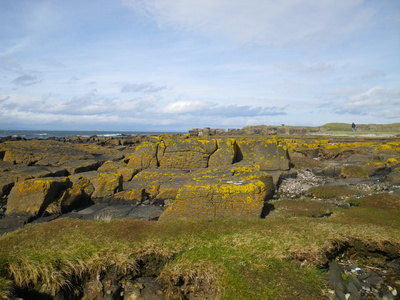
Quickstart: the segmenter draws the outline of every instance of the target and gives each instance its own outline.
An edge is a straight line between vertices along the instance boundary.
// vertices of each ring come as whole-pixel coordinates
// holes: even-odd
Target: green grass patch
[[[128,220],[113,220],[109,222],[76,220],[64,218],[44,224],[29,226],[0,237],[0,293],[5,293],[13,287],[28,287],[41,290],[54,295],[59,290],[68,286],[73,278],[84,278],[108,273],[117,274],[138,274],[138,261],[160,260],[164,262],[159,268],[159,278],[165,286],[168,300],[193,291],[201,298],[220,299],[323,299],[324,276],[317,265],[324,263],[324,252],[330,240],[341,240],[353,237],[377,243],[396,242],[400,241],[400,215],[398,211],[360,206],[338,212],[328,218],[292,217],[288,218],[220,220],[210,221],[200,220],[196,221],[182,220],[155,222]],[[307,257],[308,264],[301,267],[295,257]],[[174,284],[181,279],[185,283],[178,287]]]
[[[307,194],[314,197],[322,199],[339,198],[352,196],[358,193],[359,193],[359,191],[339,186],[317,186],[310,188],[307,192]]]
[[[321,217],[329,215],[338,210],[337,207],[329,203],[324,202],[316,201],[306,198],[302,198],[300,199],[284,199],[273,202],[273,204],[275,211],[281,213],[285,217]]]
[[[368,178],[369,176],[368,168],[366,166],[352,165],[344,165],[341,172],[340,177],[345,178]]]
[[[376,194],[363,197],[359,198],[352,198],[346,201],[352,205],[358,206],[373,207],[371,208],[389,209],[400,210],[400,197],[386,192],[384,193]]]

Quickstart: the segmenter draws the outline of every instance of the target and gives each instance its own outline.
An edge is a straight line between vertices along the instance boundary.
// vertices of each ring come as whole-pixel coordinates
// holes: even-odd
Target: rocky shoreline
[[[182,218],[204,219],[227,218],[277,218],[307,214],[312,217],[330,217],[338,209],[347,209],[355,205],[370,203],[369,197],[385,199],[373,201],[374,205],[394,205],[400,208],[400,175],[399,140],[369,140],[360,142],[327,140],[305,141],[272,137],[240,138],[191,138],[179,135],[173,136],[124,137],[117,139],[92,137],[87,139],[75,138],[67,140],[20,140],[8,139],[0,141],[0,235],[22,227],[64,218],[108,221],[121,218],[152,221]],[[327,296],[331,299],[397,299],[400,290],[399,257],[388,257],[368,267],[362,265],[363,258],[347,251],[330,259]],[[292,206],[300,201],[304,209],[300,211]],[[146,299],[142,288],[137,299]],[[148,299],[163,299],[161,294]],[[143,277],[136,286],[149,279]]]

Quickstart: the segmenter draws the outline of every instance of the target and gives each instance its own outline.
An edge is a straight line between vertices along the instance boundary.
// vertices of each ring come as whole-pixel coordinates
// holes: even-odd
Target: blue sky
[[[294,125],[317,126],[330,122],[383,123],[400,122],[400,2],[396,0],[288,0],[276,1],[254,0],[97,0],[90,1],[71,0],[0,0],[0,129],[107,130],[159,130],[182,131],[197,127],[240,128],[249,125]]]

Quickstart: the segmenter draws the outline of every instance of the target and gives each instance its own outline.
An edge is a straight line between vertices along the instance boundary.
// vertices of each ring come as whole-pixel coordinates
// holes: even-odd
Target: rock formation
[[[305,194],[309,188],[315,185],[308,180],[302,181],[301,174],[291,168],[308,168],[310,174],[335,178],[355,178],[386,177],[389,184],[399,184],[398,172],[399,160],[395,154],[398,147],[397,142],[379,143],[331,143],[327,140],[315,141],[311,143],[293,139],[287,140],[270,137],[214,137],[192,138],[186,135],[162,135],[144,137],[133,141],[129,138],[107,143],[100,139],[96,140],[73,142],[46,140],[10,141],[0,143],[0,187],[2,222],[9,224],[7,219],[24,216],[22,224],[46,216],[57,216],[91,204],[116,203],[124,206],[125,211],[122,215],[138,215],[140,205],[156,205],[161,208],[158,212],[161,220],[177,218],[236,218],[265,216],[266,203],[275,195],[289,195],[297,197]],[[146,214],[143,218],[159,218],[152,213]],[[327,180],[317,179],[318,186]],[[83,219],[84,214],[72,215]]]

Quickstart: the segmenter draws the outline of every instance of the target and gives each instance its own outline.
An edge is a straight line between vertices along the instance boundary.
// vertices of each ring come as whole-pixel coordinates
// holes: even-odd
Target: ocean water
[[[10,136],[15,137],[19,137],[27,139],[33,139],[37,138],[46,139],[55,137],[56,138],[61,138],[63,137],[68,138],[77,136],[84,137],[98,136],[99,137],[118,137],[134,135],[134,136],[141,135],[156,135],[165,133],[172,134],[183,133],[187,132],[157,132],[135,131],[87,131],[63,131],[41,130],[0,130],[0,137],[6,137]]]

